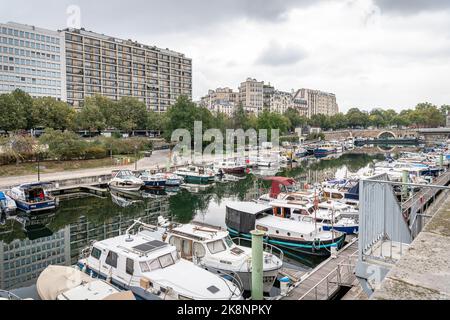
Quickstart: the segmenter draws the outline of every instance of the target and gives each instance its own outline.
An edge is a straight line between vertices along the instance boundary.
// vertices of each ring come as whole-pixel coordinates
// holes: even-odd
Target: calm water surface
[[[79,194],[75,198],[61,201],[60,207],[56,212],[39,216],[20,215],[5,220],[3,216],[0,228],[0,289],[11,290],[15,289],[19,293],[34,285],[39,274],[49,265],[73,265],[78,260],[81,250],[94,241],[116,236],[123,232],[137,219],[154,224],[158,216],[162,215],[176,222],[187,223],[194,220],[225,227],[225,202],[232,200],[247,201],[253,200],[268,189],[269,184],[259,179],[264,172],[260,172],[257,176],[252,174],[237,182],[219,183],[208,189],[199,188],[195,190],[181,190],[177,193],[165,195],[147,193],[143,195],[125,196],[111,193],[105,198]],[[336,158],[319,160],[311,159],[300,163],[295,167],[280,169],[277,175],[292,177],[309,184],[323,181],[325,178],[342,177],[371,165],[374,161],[384,159],[383,155],[347,154]],[[286,260],[286,265],[299,270],[307,270],[320,262],[304,258]]]

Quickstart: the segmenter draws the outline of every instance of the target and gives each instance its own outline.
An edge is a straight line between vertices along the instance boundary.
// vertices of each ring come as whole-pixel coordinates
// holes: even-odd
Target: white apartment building
[[[249,78],[244,82],[240,84],[239,91],[239,99],[243,106],[246,111],[250,113],[258,114],[263,111],[264,103],[264,82],[259,82],[255,79]]]
[[[276,90],[269,96],[268,107],[269,111],[281,114],[283,114],[290,108],[294,108],[294,102],[292,94],[288,92],[285,92]]]
[[[299,89],[294,98],[297,99],[302,99],[306,100],[308,107],[308,113],[307,115],[309,119],[314,115],[318,114],[322,114],[330,116],[337,114],[339,112],[339,108],[337,102],[336,97],[334,94],[321,91],[317,90],[305,89]]]
[[[67,98],[65,77],[65,55],[64,40],[58,32],[27,25],[10,22],[5,24],[0,24],[0,94],[5,93],[10,93],[16,89],[20,89],[28,93],[33,97],[41,97],[48,96],[65,101]]]

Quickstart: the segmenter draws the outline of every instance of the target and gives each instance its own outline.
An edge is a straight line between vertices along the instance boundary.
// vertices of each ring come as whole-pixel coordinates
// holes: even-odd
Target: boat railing
[[[278,257],[282,262],[284,258],[284,254],[283,251],[279,248],[273,245],[267,243],[263,243],[263,251],[271,254]],[[245,243],[248,244],[249,242],[252,243],[250,239],[239,237],[235,237],[237,238],[232,238],[233,242],[237,245],[240,246],[246,246]]]
[[[127,229],[125,234],[127,235],[131,235],[135,234],[132,231],[138,224],[139,226],[138,232],[140,232],[144,230],[152,231],[153,232],[158,230],[158,227],[154,225],[147,224],[141,221],[141,219],[137,219],[139,220],[134,220],[133,224]]]
[[[0,288],[0,298],[6,299],[9,300],[22,300],[21,298],[11,292],[5,290],[1,290]]]

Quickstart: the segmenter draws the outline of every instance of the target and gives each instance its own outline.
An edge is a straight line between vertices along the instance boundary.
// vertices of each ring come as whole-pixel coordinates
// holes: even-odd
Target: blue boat
[[[317,157],[324,157],[333,154],[337,153],[337,147],[331,144],[321,144],[314,149],[314,155]]]
[[[144,186],[148,188],[165,188],[167,179],[166,178],[164,174],[159,174],[148,171],[146,171],[142,173],[137,177],[140,179],[144,182]]]
[[[17,187],[12,188],[8,195],[11,198],[15,201],[18,209],[27,213],[37,213],[56,209],[58,202],[56,198],[48,194],[44,187],[49,184],[43,183],[34,183],[32,184],[24,184]]]

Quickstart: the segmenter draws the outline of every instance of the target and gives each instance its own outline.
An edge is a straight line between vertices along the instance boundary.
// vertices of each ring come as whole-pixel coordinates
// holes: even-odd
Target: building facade
[[[85,98],[98,94],[117,100],[122,97],[131,96],[135,97],[146,104],[148,109],[159,112],[165,112],[176,100],[182,94],[192,99],[192,61],[183,54],[168,50],[142,44],[128,40],[123,40],[84,30],[74,29],[66,29],[61,32],[65,41],[67,72],[67,102],[75,107],[79,107]]]
[[[290,108],[294,108],[294,102],[292,94],[288,92],[286,92],[275,90],[270,96],[268,103],[268,108],[270,112],[274,112],[276,113],[283,114]]]
[[[339,110],[335,94],[323,92],[323,91],[307,89],[299,89],[295,96],[298,99],[302,99],[306,101],[308,106],[308,118],[311,118],[313,115],[322,114],[330,116],[337,114]]]
[[[249,78],[244,82],[240,84],[239,91],[239,100],[242,105],[247,112],[257,114],[261,113],[263,111],[264,103],[264,82],[259,82],[255,79]]]
[[[0,94],[5,93],[10,93],[16,89],[20,89],[28,93],[33,97],[41,97],[48,96],[65,101],[67,97],[66,93],[65,56],[64,40],[58,32],[27,25],[10,22],[6,24],[0,24]]]

